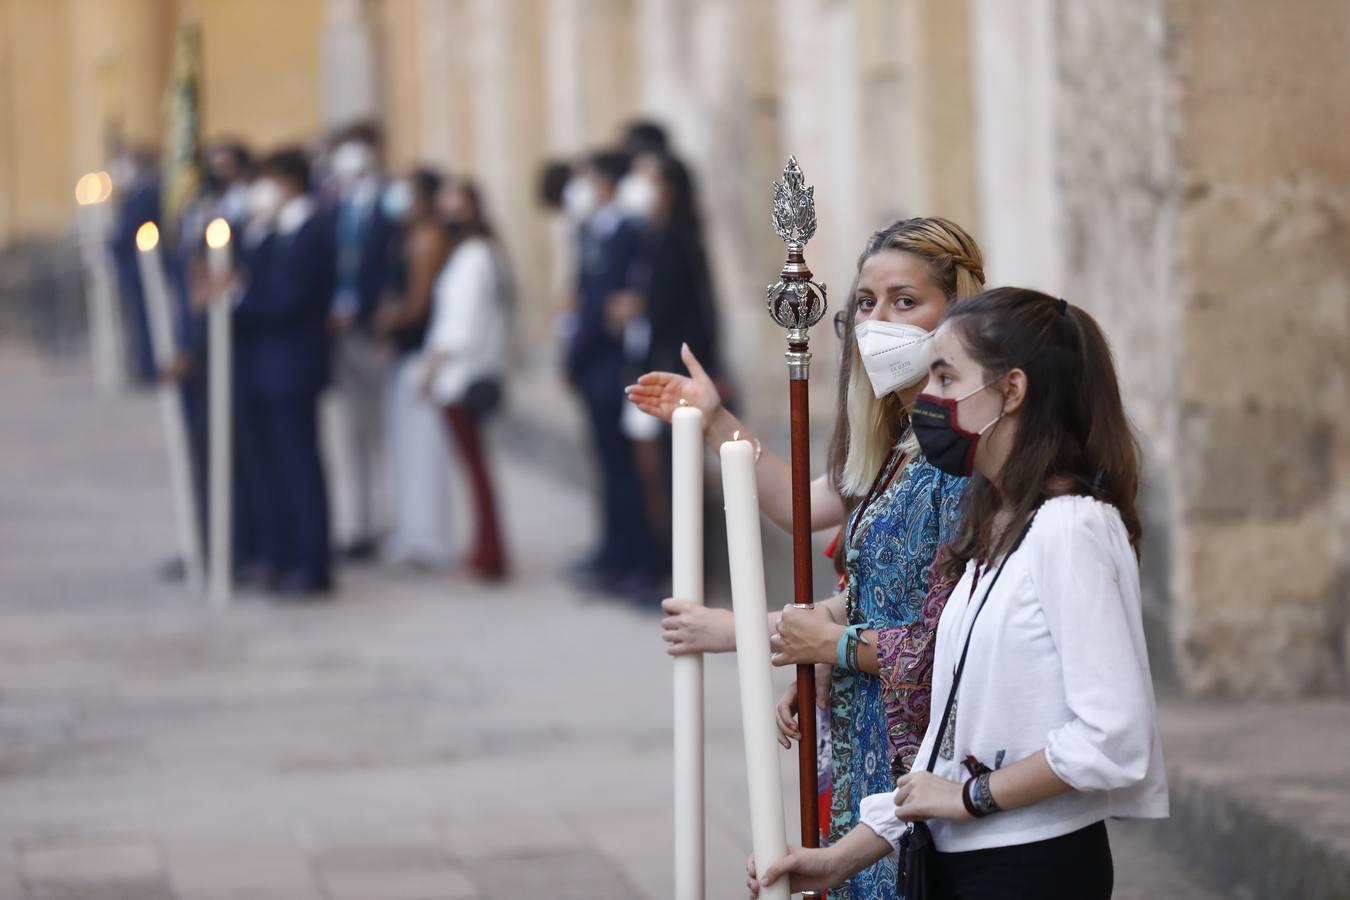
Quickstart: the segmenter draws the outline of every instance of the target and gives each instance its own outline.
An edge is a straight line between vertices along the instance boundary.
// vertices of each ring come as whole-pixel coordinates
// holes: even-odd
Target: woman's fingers
[[[790,849],[787,855],[770,865],[759,879],[759,883],[765,887],[773,884],[784,875],[795,871],[798,858]]]
[[[692,606],[689,601],[671,597],[666,597],[661,602],[661,609],[668,615],[674,616],[684,612]]]
[[[681,359],[685,364],[692,378],[698,380],[711,381],[700,363],[686,342],[681,347]]]
[[[790,749],[792,740],[800,740],[800,735],[796,728],[795,720],[789,715],[785,714],[780,707],[777,712],[777,723],[779,731],[779,743],[786,749]]]

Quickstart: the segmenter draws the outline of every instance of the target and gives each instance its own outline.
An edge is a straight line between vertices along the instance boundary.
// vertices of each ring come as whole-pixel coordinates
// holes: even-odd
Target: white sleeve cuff
[[[906,823],[895,817],[895,804],[893,792],[868,795],[862,799],[860,807],[860,821],[891,845],[894,853],[898,853],[899,843],[907,827]]]

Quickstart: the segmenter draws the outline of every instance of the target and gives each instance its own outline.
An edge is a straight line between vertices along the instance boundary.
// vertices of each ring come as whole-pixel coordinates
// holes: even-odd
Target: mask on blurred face
[[[580,223],[589,217],[595,210],[597,200],[594,187],[588,178],[580,175],[571,179],[565,187],[563,197],[563,207],[565,215],[575,223]]]
[[[381,207],[385,216],[392,221],[401,222],[406,220],[413,204],[413,195],[411,187],[406,181],[401,180],[390,183],[381,196]]]
[[[369,172],[373,164],[373,155],[369,147],[363,143],[352,141],[347,141],[338,146],[332,156],[331,165],[334,176],[341,185],[346,186],[351,185]]]
[[[248,205],[250,216],[257,221],[268,221],[274,218],[282,205],[283,196],[280,186],[270,178],[260,178],[249,188]]]
[[[648,221],[654,214],[658,201],[657,188],[647,176],[636,174],[628,174],[619,183],[617,194],[617,202],[621,210],[629,216]]]

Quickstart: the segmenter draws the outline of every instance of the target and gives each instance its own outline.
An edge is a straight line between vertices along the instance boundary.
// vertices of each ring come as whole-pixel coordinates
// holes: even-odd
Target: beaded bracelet
[[[962,801],[968,813],[974,818],[982,818],[1002,810],[993,797],[990,787],[991,772],[970,777],[962,788]]]

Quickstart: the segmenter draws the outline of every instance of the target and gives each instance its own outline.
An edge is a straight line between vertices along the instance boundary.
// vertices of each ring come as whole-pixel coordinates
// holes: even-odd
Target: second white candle
[[[733,441],[722,444],[721,458],[741,706],[750,805],[753,854],[759,873],[787,854],[787,847],[776,726],[773,718],[774,697],[766,629],[767,605],[753,447],[747,441]],[[788,880],[784,878],[760,892],[763,900],[789,900]]]

